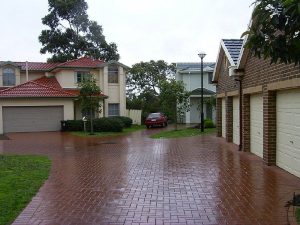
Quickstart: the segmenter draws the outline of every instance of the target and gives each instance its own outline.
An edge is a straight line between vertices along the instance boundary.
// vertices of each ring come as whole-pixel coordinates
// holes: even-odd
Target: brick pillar
[[[228,142],[232,142],[233,138],[233,97],[227,97],[226,106],[226,141]]]
[[[263,157],[264,163],[270,166],[271,165],[276,165],[276,92],[274,91],[270,91],[264,90],[263,95]]]
[[[242,130],[242,134],[243,146],[242,151],[249,152],[250,152],[250,96],[248,93],[247,95],[243,95],[242,104],[243,111],[242,112],[242,121],[243,119],[242,126],[243,124]]]
[[[222,137],[222,98],[217,98],[216,105],[216,121],[217,133],[217,137]]]

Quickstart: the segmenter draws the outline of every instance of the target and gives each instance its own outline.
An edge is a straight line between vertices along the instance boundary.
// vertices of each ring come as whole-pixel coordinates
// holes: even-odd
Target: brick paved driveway
[[[0,152],[9,153],[34,154],[42,154],[47,155],[54,161],[49,179],[41,189],[37,195],[16,220],[14,224],[47,224],[51,225],[60,224],[188,224],[252,224],[264,224],[268,225],[281,224],[286,224],[286,219],[284,203],[291,198],[294,191],[300,191],[300,180],[276,167],[265,167],[259,158],[251,154],[237,152],[234,145],[226,143],[221,139],[211,136],[163,140],[153,140],[146,137],[150,133],[156,132],[160,129],[154,129],[135,133],[126,137],[100,138],[85,138],[75,137],[65,133],[37,133],[11,134],[9,141],[0,141]]]

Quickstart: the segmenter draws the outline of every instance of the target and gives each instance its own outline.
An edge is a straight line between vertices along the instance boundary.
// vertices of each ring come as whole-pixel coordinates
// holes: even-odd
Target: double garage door
[[[60,121],[63,120],[63,106],[36,106],[32,107],[2,107],[3,119],[3,127],[4,133],[13,132],[28,132],[51,131],[59,131],[61,127]]]

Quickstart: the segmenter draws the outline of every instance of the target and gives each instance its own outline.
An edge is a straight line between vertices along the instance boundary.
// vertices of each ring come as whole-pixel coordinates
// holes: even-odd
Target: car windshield
[[[161,117],[160,116],[160,113],[151,113],[148,117],[148,119],[157,118]]]

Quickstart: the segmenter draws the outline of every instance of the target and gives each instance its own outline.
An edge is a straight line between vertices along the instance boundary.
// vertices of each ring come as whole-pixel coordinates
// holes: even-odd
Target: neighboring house
[[[225,138],[228,142],[232,142],[239,145],[241,151],[250,152],[262,158],[265,164],[270,165],[276,165],[293,174],[300,177],[300,67],[293,64],[288,65],[282,64],[270,64],[270,60],[259,59],[251,55],[247,49],[243,47],[244,41],[239,39],[222,40],[213,79],[217,84],[217,135]]]
[[[185,85],[187,91],[191,92],[190,101],[190,111],[185,113],[180,120],[184,123],[200,123],[201,119],[200,115],[201,113],[201,63],[176,63],[176,80],[184,81],[183,82]],[[209,118],[215,120],[215,107],[212,106],[211,101],[211,97],[214,97],[216,93],[216,87],[212,83],[212,79],[215,63],[203,63],[203,87],[204,105],[203,109],[204,113],[204,118]]]
[[[0,61],[0,133],[15,132],[46,131],[56,131],[61,129],[60,120],[82,119],[85,112],[81,112],[81,107],[78,98],[79,93],[78,84],[84,79],[88,78],[89,74],[93,75],[102,92],[102,112],[94,116],[99,117],[116,116],[118,115],[125,116],[126,112],[125,78],[126,74],[125,71],[128,67],[116,61],[105,62],[100,60],[96,60],[86,57],[73,60],[63,63],[45,63]]]

